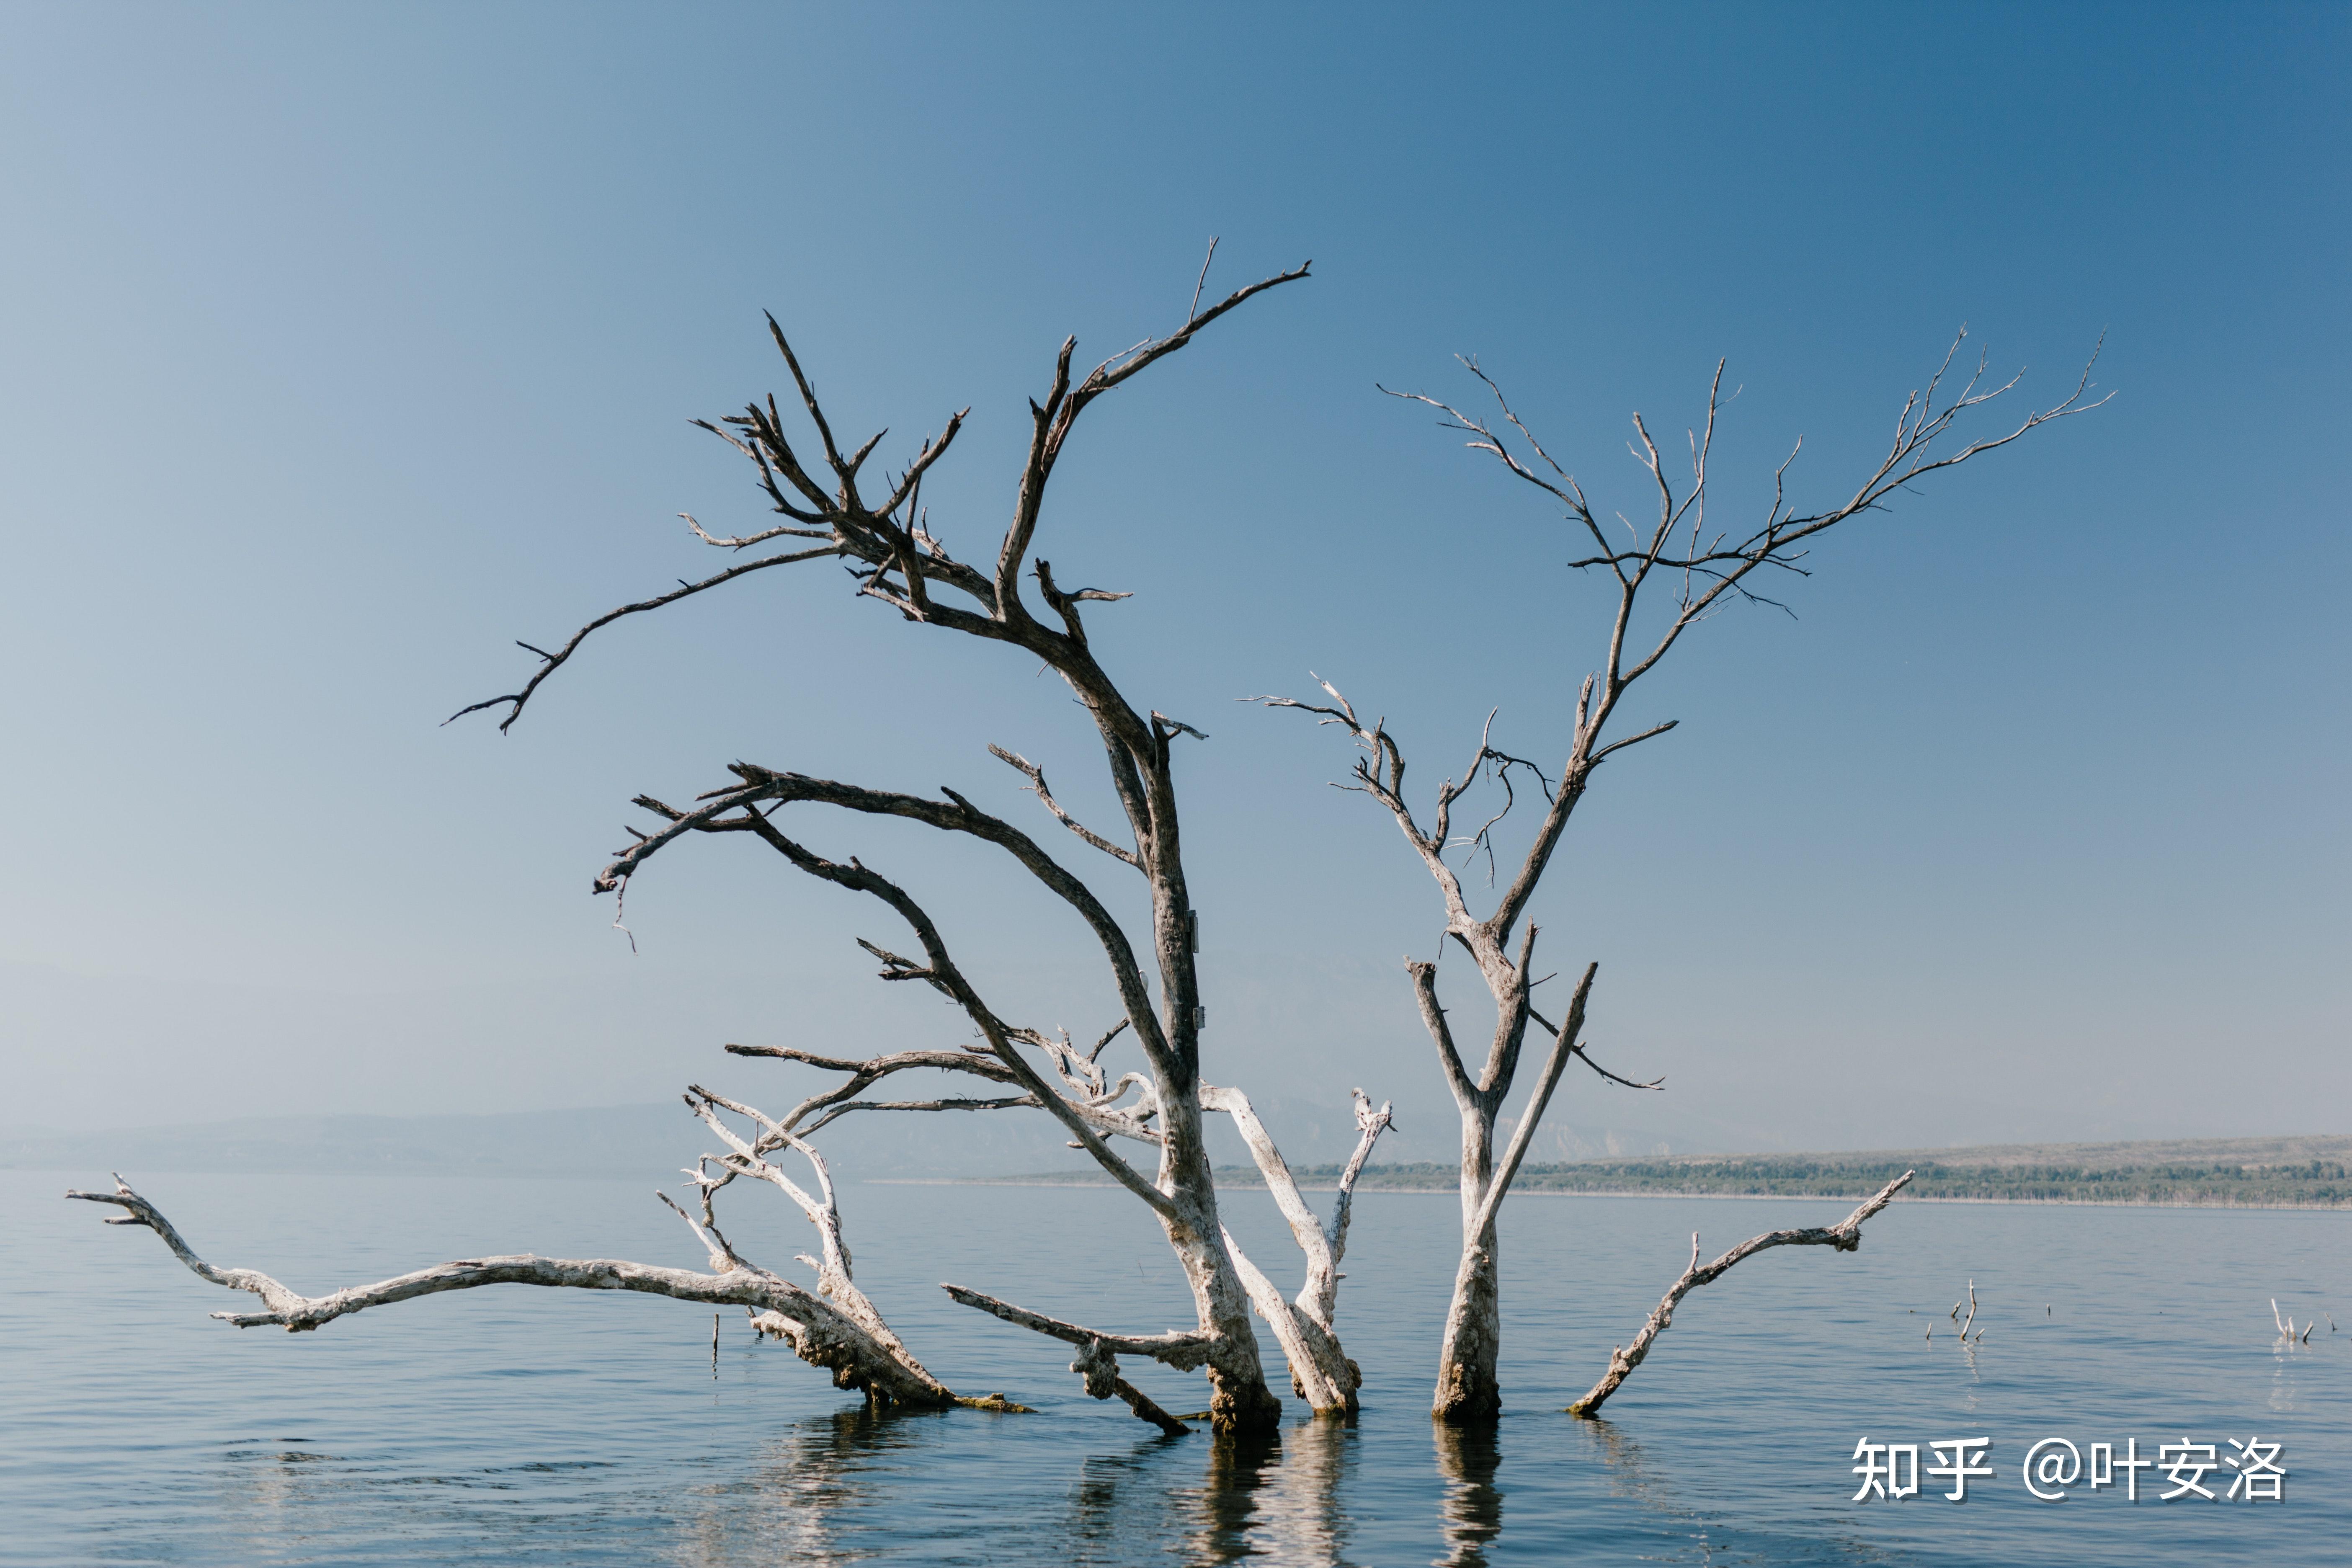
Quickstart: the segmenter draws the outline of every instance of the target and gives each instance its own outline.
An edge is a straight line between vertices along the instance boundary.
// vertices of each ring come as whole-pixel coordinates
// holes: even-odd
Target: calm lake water
[[[929,1365],[960,1391],[1003,1391],[1039,1412],[877,1417],[729,1313],[713,1376],[710,1311],[661,1299],[502,1287],[380,1308],[304,1335],[227,1328],[205,1313],[251,1301],[196,1280],[147,1231],[100,1225],[105,1209],[58,1199],[102,1172],[0,1173],[0,1561],[50,1563],[1914,1563],[2352,1562],[2352,1331],[2284,1348],[2269,1307],[2352,1326],[2352,1214],[1902,1204],[1870,1222],[1861,1252],[1780,1249],[1696,1294],[1599,1423],[1561,1415],[1680,1268],[1696,1227],[1709,1255],[1757,1230],[1841,1219],[1851,1204],[1523,1197],[1506,1206],[1507,1418],[1491,1436],[1435,1432],[1425,1415],[1457,1215],[1451,1197],[1373,1194],[1360,1197],[1339,1327],[1368,1377],[1357,1426],[1297,1421],[1262,1447],[1167,1437],[1080,1392],[1063,1348],[954,1306],[935,1287],[950,1279],[1099,1325],[1146,1331],[1190,1324],[1181,1282],[1140,1205],[1113,1191],[858,1184],[843,1192],[858,1279]],[[610,1182],[179,1175],[126,1173],[212,1262],[261,1268],[310,1294],[448,1258],[523,1249],[702,1266],[698,1247],[643,1186]],[[2029,1446],[2049,1436],[2090,1443],[2282,1442],[2284,1502],[2159,1501],[2075,1489],[2063,1503],[2032,1500],[2018,1474]],[[1855,1441],[1990,1436],[1994,1474],[1953,1505],[1937,1479],[1905,1503],[1851,1502]],[[773,1267],[807,1246],[806,1226],[772,1194],[737,1190],[730,1235]],[[1298,1260],[1264,1194],[1236,1194],[1235,1233],[1277,1279],[1297,1279]],[[1173,1410],[1205,1405],[1202,1382],[1129,1364],[1128,1373]],[[1944,1314],[1974,1278],[1985,1342],[1963,1350]]]

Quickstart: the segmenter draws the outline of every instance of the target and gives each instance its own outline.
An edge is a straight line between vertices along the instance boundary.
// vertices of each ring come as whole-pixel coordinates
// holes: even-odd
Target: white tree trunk
[[[1203,1109],[1231,1115],[1307,1260],[1306,1279],[1296,1298],[1288,1301],[1227,1233],[1224,1247],[1260,1314],[1273,1330],[1288,1361],[1295,1390],[1319,1415],[1352,1415],[1357,1409],[1361,1370],[1345,1354],[1334,1326],[1339,1276],[1337,1266],[1344,1255],[1355,1184],[1377,1140],[1393,1121],[1387,1102],[1375,1110],[1360,1089],[1352,1091],[1360,1140],[1341,1174],[1332,1223],[1328,1231],[1306,1201],[1274,1141],[1241,1089],[1204,1085],[1199,1097]]]

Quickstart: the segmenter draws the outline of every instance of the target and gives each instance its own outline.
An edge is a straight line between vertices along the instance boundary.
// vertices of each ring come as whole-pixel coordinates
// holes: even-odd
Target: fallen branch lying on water
[[[955,1301],[1076,1346],[1079,1352],[1070,1369],[1083,1378],[1087,1394],[1097,1399],[1121,1398],[1139,1417],[1174,1436],[1190,1432],[1180,1418],[1169,1414],[1119,1374],[1116,1354],[1143,1355],[1182,1372],[1202,1367],[1213,1349],[1212,1336],[1197,1331],[1178,1331],[1151,1335],[1105,1334],[1087,1327],[1055,1319],[950,1282],[941,1287]]]
[[[699,1216],[658,1191],[656,1196],[685,1223],[708,1253],[710,1273],[606,1258],[560,1258],[521,1254],[456,1260],[310,1299],[256,1269],[217,1268],[198,1256],[159,1209],[116,1175],[113,1192],[68,1191],[67,1198],[113,1205],[128,1212],[105,1223],[149,1228],[194,1274],[211,1283],[259,1296],[265,1311],[211,1314],[239,1328],[271,1326],[307,1332],[350,1313],[428,1295],[499,1284],[644,1292],[716,1306],[740,1305],[761,1334],[786,1342],[800,1358],[830,1373],[836,1386],[861,1391],[875,1404],[926,1408],[966,1407],[1024,1411],[997,1393],[980,1398],[955,1394],[921,1365],[854,1281],[833,1182],[824,1158],[814,1146],[755,1110],[697,1089],[685,1102],[729,1147],[726,1153],[704,1156],[687,1173],[695,1182]],[[738,1177],[770,1183],[789,1195],[818,1231],[822,1258],[802,1256],[818,1273],[814,1292],[744,1258],[718,1227],[715,1196]],[[808,1159],[816,1191],[806,1191],[764,1156],[786,1146]],[[719,1120],[721,1109],[750,1116],[760,1131],[740,1135]]]
[[[1630,1347],[1613,1347],[1608,1371],[1588,1394],[1567,1408],[1571,1415],[1591,1416],[1643,1361],[1658,1334],[1672,1324],[1674,1309],[1691,1289],[1714,1281],[1736,1264],[1760,1251],[1787,1245],[1826,1245],[1845,1252],[1859,1248],[1861,1226],[1891,1201],[1896,1192],[1913,1178],[1908,1170],[1872,1196],[1838,1226],[1781,1230],[1753,1237],[1704,1267],[1698,1263],[1698,1237],[1693,1234],[1691,1261],[1678,1279],[1671,1286]]]

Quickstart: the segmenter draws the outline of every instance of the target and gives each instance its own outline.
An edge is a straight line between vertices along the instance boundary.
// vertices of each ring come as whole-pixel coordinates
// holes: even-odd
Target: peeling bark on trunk
[[[1494,1226],[1466,1243],[1459,1261],[1441,1345],[1439,1369],[1432,1411],[1438,1420],[1452,1424],[1491,1422],[1500,1416],[1501,1398],[1497,1367],[1501,1338],[1500,1305]]]
[[[1448,1424],[1481,1423],[1499,1418],[1501,1407],[1498,1365],[1501,1334],[1496,1222],[1491,1219],[1478,1228],[1493,1183],[1492,1154],[1493,1113],[1482,1095],[1462,1103],[1462,1142],[1459,1189],[1462,1232],[1461,1249],[1441,1343],[1432,1415]]]
[[[1274,1141],[1240,1089],[1203,1085],[1199,1097],[1202,1109],[1231,1114],[1307,1260],[1306,1279],[1296,1298],[1288,1301],[1226,1233],[1223,1244],[1260,1315],[1274,1331],[1289,1363],[1295,1391],[1319,1415],[1352,1415],[1357,1410],[1361,1371],[1345,1353],[1334,1327],[1339,1276],[1337,1266],[1344,1256],[1355,1184],[1379,1137],[1393,1121],[1389,1103],[1374,1110],[1360,1088],[1352,1091],[1360,1140],[1340,1177],[1332,1222],[1328,1231],[1306,1202]]]
[[[1195,1100],[1169,1108],[1170,1147],[1163,1163],[1163,1190],[1171,1189],[1172,1214],[1162,1215],[1162,1227],[1192,1288],[1201,1324],[1213,1339],[1207,1369],[1211,1388],[1210,1422],[1219,1433],[1268,1430],[1279,1426],[1282,1404],[1268,1386],[1252,1324],[1250,1297],[1223,1243],[1224,1237]],[[1190,1171],[1174,1168],[1181,1157],[1193,1165]]]

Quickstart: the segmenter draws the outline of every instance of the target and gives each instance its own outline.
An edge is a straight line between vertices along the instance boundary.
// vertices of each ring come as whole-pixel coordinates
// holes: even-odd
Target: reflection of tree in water
[[[1265,1517],[1264,1549],[1279,1561],[1335,1567],[1352,1561],[1343,1555],[1353,1528],[1339,1499],[1355,1470],[1358,1454],[1355,1425],[1326,1416],[1284,1429],[1281,1464],[1262,1493],[1261,1510]]]
[[[323,1502],[331,1507],[339,1493],[358,1491],[341,1459],[310,1451],[298,1441],[289,1445],[260,1443],[235,1446],[223,1456],[227,1464],[219,1479],[224,1531],[257,1557],[271,1557],[296,1552],[303,1545],[305,1516]]]
[[[1157,1542],[1175,1539],[1189,1524],[1171,1492],[1162,1466],[1187,1442],[1181,1437],[1154,1436],[1137,1439],[1126,1453],[1091,1456],[1083,1462],[1078,1482],[1071,1490],[1066,1522],[1058,1531],[1047,1528],[1040,1532],[1063,1543],[1068,1562],[1076,1565],[1132,1562],[1137,1539]]]
[[[1612,1494],[1653,1504],[1652,1478],[1640,1444],[1608,1420],[1588,1416],[1573,1423],[1572,1430],[1582,1442],[1589,1456],[1600,1461],[1607,1472]]]
[[[1606,1419],[1590,1415],[1571,1422],[1571,1428],[1588,1458],[1598,1460],[1607,1476],[1611,1495],[1630,1500],[1675,1524],[1696,1527],[1687,1531],[1687,1539],[1695,1542],[1701,1562],[1710,1562],[1719,1542],[1714,1539],[1717,1529],[1683,1499],[1675,1483],[1649,1462],[1643,1446],[1633,1436]]]
[[[1587,1416],[1570,1425],[1585,1458],[1598,1461],[1606,1473],[1611,1495],[1632,1500],[1675,1528],[1663,1531],[1644,1551],[1644,1556],[1708,1563],[1728,1552],[1732,1561],[1786,1560],[1798,1544],[1786,1535],[1774,1537],[1714,1518],[1696,1507],[1675,1482],[1668,1468],[1651,1463],[1638,1440],[1605,1419]],[[1808,1531],[1801,1550],[1801,1561],[1877,1563],[1892,1560],[1884,1548],[1862,1540],[1840,1524]]]
[[[875,1542],[856,1539],[869,1532],[887,1536],[888,1526],[868,1510],[890,1508],[910,1481],[911,1462],[940,1418],[929,1414],[896,1414],[860,1404],[795,1423],[774,1441],[762,1461],[747,1475],[706,1491],[704,1507],[681,1519],[673,1560],[698,1568],[733,1568],[749,1556],[821,1565],[872,1557]]]
[[[1284,1462],[1283,1434],[1223,1436],[1213,1441],[1193,1512],[1194,1523],[1187,1533],[1181,1559],[1188,1563],[1232,1563],[1252,1554],[1251,1526],[1260,1509],[1260,1493],[1269,1488],[1269,1472],[1278,1477]]]
[[[1276,1435],[1219,1438],[1208,1445],[1198,1487],[1180,1483],[1202,1447],[1178,1439],[1149,1439],[1128,1455],[1090,1459],[1072,1497],[1071,1521],[1063,1534],[1073,1563],[1127,1563],[1158,1556],[1171,1542],[1175,1559],[1188,1564],[1226,1564],[1255,1557],[1318,1568],[1349,1568],[1354,1560],[1344,1553],[1351,1528],[1339,1502],[1339,1489],[1355,1463],[1353,1428],[1326,1417],[1287,1426]]]
[[[1447,1485],[1441,1505],[1441,1522],[1447,1554],[1436,1561],[1441,1568],[1485,1568],[1486,1546],[1501,1533],[1503,1492],[1494,1485],[1500,1457],[1498,1436],[1493,1427],[1434,1425],[1437,1468]]]

